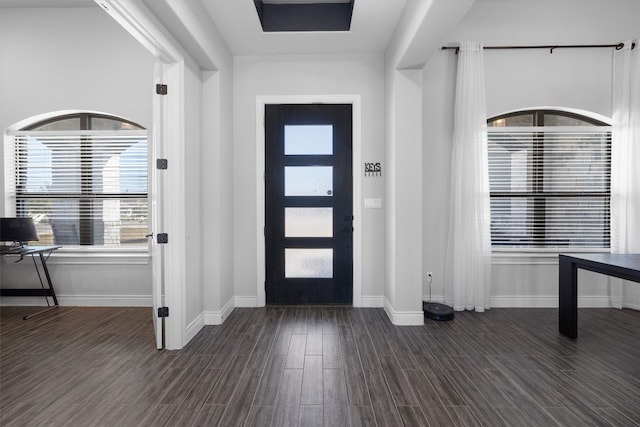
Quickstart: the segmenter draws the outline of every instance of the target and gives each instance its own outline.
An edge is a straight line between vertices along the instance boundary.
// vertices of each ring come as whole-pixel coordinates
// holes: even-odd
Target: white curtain
[[[611,172],[611,253],[640,253],[640,46],[636,40],[636,46],[633,50],[631,41],[624,42],[624,48],[614,52],[613,87],[613,122]],[[622,306],[621,280],[615,278],[612,282],[610,297],[613,306]]]
[[[452,170],[451,179],[450,220],[445,274],[446,292],[446,301],[455,311],[474,310],[481,312],[490,307],[491,246],[490,233],[490,211],[487,148],[486,110],[483,50],[482,42],[461,42],[458,54],[457,76],[455,102],[453,142],[451,166]]]

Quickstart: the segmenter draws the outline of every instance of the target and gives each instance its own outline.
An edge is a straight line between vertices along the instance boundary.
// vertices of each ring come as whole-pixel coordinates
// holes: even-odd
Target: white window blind
[[[491,221],[492,245],[506,247],[585,247],[608,248],[610,240],[609,224],[611,144],[611,128],[607,126],[547,126],[543,127],[488,127],[488,146],[491,201]]]
[[[145,245],[148,227],[147,168],[147,130],[95,130],[35,131],[16,131],[7,151],[9,163],[8,196],[13,199],[16,215],[33,217],[37,225],[41,243],[51,243],[67,245],[95,245],[117,247],[125,245]]]

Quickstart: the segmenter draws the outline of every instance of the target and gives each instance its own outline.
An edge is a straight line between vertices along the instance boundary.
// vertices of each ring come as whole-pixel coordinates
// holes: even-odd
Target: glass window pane
[[[147,246],[148,242],[146,235],[148,231],[148,200],[144,198],[132,198],[101,200],[31,198],[21,202],[19,213],[23,216],[29,216],[33,218],[39,235],[39,244],[81,245],[85,244],[102,245],[109,247],[136,246]],[[84,242],[80,240],[83,233],[85,234]]]
[[[607,192],[610,186],[609,175],[611,152],[611,143],[608,135],[583,133],[558,133],[546,132],[544,138],[544,190],[550,192],[595,191]]]
[[[545,244],[549,247],[605,247],[610,240],[609,225],[609,197],[566,198],[559,197],[545,199]]]
[[[91,129],[94,130],[139,130],[144,128],[139,127],[127,122],[115,119],[108,118],[104,117],[91,117]]]
[[[81,128],[80,117],[72,117],[68,118],[52,121],[39,126],[33,127],[32,130],[45,131],[52,131],[75,130],[80,130]]]
[[[328,207],[326,208],[285,208],[285,237],[333,237],[333,208]]]
[[[284,145],[285,155],[333,155],[333,125],[285,125],[285,143]]]
[[[510,246],[515,247],[531,245],[534,240],[533,233],[533,200],[525,198],[492,198],[490,202],[491,206],[491,234],[493,246]]]
[[[488,122],[488,127],[526,127],[534,125],[533,118],[533,113],[525,113],[521,114],[515,115],[494,119]]]
[[[115,193],[146,193],[148,180],[147,171],[147,139],[140,140],[134,139],[129,140],[103,139],[96,138],[92,143],[90,150],[92,158],[91,167],[92,177],[92,185],[95,192],[114,194]]]
[[[287,248],[285,251],[285,278],[333,278],[333,249],[328,248],[316,249],[295,249]]]
[[[103,240],[105,245],[113,246],[132,245],[147,245],[147,240],[146,235],[148,232],[148,206],[147,199],[123,199],[119,200],[106,200],[102,202],[102,206],[98,206],[93,210],[100,209],[101,217],[96,218],[97,224],[94,224],[94,230],[100,230],[100,235],[94,236],[94,239]]]
[[[544,126],[587,126],[592,125],[592,123],[581,119],[576,117],[567,116],[559,114],[545,113],[544,116]]]
[[[329,166],[287,166],[285,169],[285,196],[332,196],[333,192],[333,167]]]
[[[20,172],[17,183],[21,193],[59,193],[80,192],[81,182],[79,171],[79,166],[81,162],[80,143],[77,138],[62,139],[60,140],[43,137],[35,138],[30,136],[20,143],[20,148],[17,154]]]

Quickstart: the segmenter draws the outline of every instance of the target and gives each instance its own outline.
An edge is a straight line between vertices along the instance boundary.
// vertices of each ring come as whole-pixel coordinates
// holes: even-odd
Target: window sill
[[[538,249],[528,248],[492,248],[492,265],[558,265],[558,254],[570,254],[575,255],[587,253],[597,253],[610,252],[610,248],[573,248],[569,249],[557,248],[542,248]]]
[[[71,247],[64,247],[52,253],[48,263],[58,265],[147,265],[150,263],[151,255],[146,247],[140,248],[129,248],[125,249],[119,248],[95,248]]]

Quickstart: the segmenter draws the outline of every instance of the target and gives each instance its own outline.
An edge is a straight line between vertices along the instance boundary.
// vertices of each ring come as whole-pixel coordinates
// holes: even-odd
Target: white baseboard
[[[387,315],[393,324],[399,326],[407,326],[424,325],[424,315],[423,311],[403,311],[405,312],[395,311],[386,298],[384,298],[384,309]]]
[[[99,307],[105,306],[110,307],[152,307],[152,299],[151,295],[63,295],[57,294],[58,303],[62,306],[76,306]],[[0,306],[47,306],[44,296],[36,297],[0,297]],[[51,296],[48,302],[53,303]]]
[[[186,343],[190,342],[205,325],[221,325],[234,308],[233,299],[231,299],[218,311],[204,311],[197,316],[186,328]]]
[[[549,295],[547,296],[493,296],[491,299],[491,308],[557,308],[559,305],[559,298],[555,295]],[[611,307],[610,301],[607,296],[578,296],[578,307],[583,308],[607,308]]]
[[[190,342],[205,325],[204,316],[204,312],[198,315],[186,328],[186,338],[185,345]]]
[[[234,299],[235,303],[235,307],[252,308],[257,307],[257,298],[254,296],[235,296]]]
[[[206,311],[203,313],[204,317],[204,325],[221,325],[224,321],[230,315],[234,308],[234,298],[232,298],[218,311]]]
[[[623,308],[631,309],[635,310],[639,310],[640,312],[640,305],[638,304],[623,304]]]
[[[383,296],[363,296],[365,295],[361,296],[361,305],[358,307],[367,308],[379,308],[384,307],[384,300],[385,300]]]

